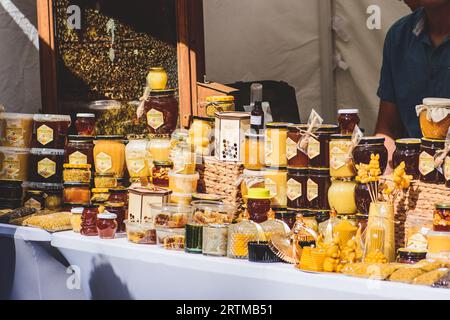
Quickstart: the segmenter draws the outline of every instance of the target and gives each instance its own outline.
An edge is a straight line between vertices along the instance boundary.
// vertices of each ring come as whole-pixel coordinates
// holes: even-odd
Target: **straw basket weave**
[[[243,163],[237,162],[227,162],[219,161],[214,157],[204,157],[204,171],[200,173],[203,179],[202,184],[204,184],[206,193],[219,195],[223,197],[223,202],[234,205],[237,209],[238,213],[242,212],[244,203],[242,197],[240,185],[236,185],[242,175],[244,168]]]
[[[425,183],[418,181],[413,181],[409,189],[398,196],[394,204],[396,213],[396,248],[404,247],[407,235],[408,235],[408,230],[422,227],[431,227],[433,220],[433,213],[435,208],[435,204],[441,202],[449,202],[450,198],[450,188],[448,188],[444,185],[438,185]]]

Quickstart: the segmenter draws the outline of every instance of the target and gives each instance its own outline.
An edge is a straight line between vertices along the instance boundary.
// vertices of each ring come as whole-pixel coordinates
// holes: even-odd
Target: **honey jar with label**
[[[63,182],[62,181],[63,161],[64,157],[64,150],[58,149],[49,149],[33,148],[31,149],[30,166],[30,180],[34,182],[57,183]]]
[[[65,163],[72,164],[87,164],[91,165],[91,168],[94,169],[94,159],[93,155],[94,143],[94,137],[87,136],[83,136],[69,135],[67,144],[65,148]]]
[[[420,174],[419,169],[419,162],[421,139],[399,139],[395,141],[396,149],[393,154],[393,161],[392,159],[393,168],[396,168],[401,162],[405,162],[405,171],[407,175],[412,175],[414,179],[419,179]]]
[[[288,131],[288,126],[292,124],[288,123],[282,122],[273,122],[271,123],[267,123],[265,133],[265,158],[264,162],[266,166],[271,167],[287,167],[286,144],[287,135]]]
[[[308,168],[308,155],[304,152],[298,149],[298,143],[301,137],[307,129],[308,125],[288,125],[288,130],[286,142],[286,153],[288,165],[288,168]]]
[[[366,164],[370,163],[371,154],[377,155],[377,153],[380,157],[379,161],[382,174],[385,172],[388,162],[388,151],[384,144],[386,138],[382,137],[370,136],[372,137],[363,137],[353,151],[353,160],[356,166],[362,163]]]
[[[33,118],[34,123],[33,127],[33,131],[32,148],[39,148],[62,149],[65,147],[66,139],[71,121],[71,117],[67,115],[38,114],[35,114]]]
[[[329,149],[329,143],[332,135],[337,134],[339,129],[337,125],[327,124],[322,124],[315,133],[315,137],[313,136],[309,137],[308,142],[307,152],[309,160],[307,165],[311,168],[317,169],[324,168],[329,168],[330,164]]]
[[[352,157],[352,145],[351,136],[343,135],[331,135],[331,139],[329,144],[330,160],[330,176],[336,178],[353,178],[356,174],[355,168]]]
[[[318,210],[330,210],[328,199],[328,190],[331,184],[330,180],[329,169],[309,169],[309,176],[307,182],[307,192],[308,208]]]
[[[264,187],[269,190],[272,197],[272,208],[287,208],[287,168],[278,168],[266,167],[264,170]]]
[[[175,89],[164,89],[162,90],[151,90],[147,98],[144,102],[144,114],[147,124],[148,131],[152,134],[162,134],[169,135],[176,129],[179,111],[178,108],[178,102],[175,96]]]
[[[287,207],[290,209],[303,209],[307,208],[308,204],[307,195],[307,183],[309,172],[308,168],[296,169],[292,169],[288,169],[287,186]]]
[[[117,178],[123,178],[125,171],[125,145],[123,140],[123,136],[111,135],[109,136],[97,136],[95,143],[94,151],[94,156],[95,168],[96,172],[101,173],[114,173]]]
[[[427,183],[438,184],[445,184],[445,178],[442,170],[438,170],[435,165],[434,157],[439,150],[443,150],[445,146],[445,140],[436,140],[423,138],[420,149],[419,162],[420,181]]]

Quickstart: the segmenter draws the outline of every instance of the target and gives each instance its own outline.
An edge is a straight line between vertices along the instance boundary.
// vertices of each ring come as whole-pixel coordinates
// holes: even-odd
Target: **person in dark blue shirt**
[[[383,56],[383,63],[378,94],[381,101],[376,128],[376,135],[385,137],[390,159],[395,148],[395,139],[402,137],[421,137],[418,117],[415,110],[415,106],[421,104],[423,99],[428,97],[443,98],[450,98],[450,0],[404,0],[414,12],[395,23],[388,32],[385,42]]]

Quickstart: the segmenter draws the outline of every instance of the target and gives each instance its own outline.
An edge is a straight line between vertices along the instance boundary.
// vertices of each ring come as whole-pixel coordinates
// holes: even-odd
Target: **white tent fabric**
[[[41,105],[39,58],[37,45],[36,14],[36,1],[24,0],[0,0],[0,104],[4,105],[8,111],[12,112],[33,113],[37,113]]]

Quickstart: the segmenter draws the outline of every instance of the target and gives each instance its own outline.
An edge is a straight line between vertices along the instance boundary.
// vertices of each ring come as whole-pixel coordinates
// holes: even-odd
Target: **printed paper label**
[[[136,174],[139,174],[145,167],[145,159],[141,158],[135,158],[131,159],[128,159],[127,164],[128,169],[132,172]]]
[[[22,121],[17,119],[17,120],[13,119],[15,120],[6,120],[5,135],[6,143],[11,146],[18,147],[23,147],[25,143],[23,139],[23,134]]]
[[[337,170],[342,167],[347,163],[348,158],[348,154],[347,149],[348,151],[348,145],[346,149],[343,145],[344,148],[340,148],[336,146],[330,150],[330,165],[333,169]]]
[[[101,173],[105,173],[112,168],[112,157],[107,154],[103,152],[101,152],[96,156],[95,163],[96,171],[100,172]]]
[[[47,158],[44,158],[44,159],[38,162],[38,174],[47,179],[48,178],[52,176],[56,173],[56,163],[53,161]]]
[[[84,154],[78,151],[75,151],[77,152],[73,152],[70,156],[69,154],[69,164],[87,164],[87,156]]]
[[[261,126],[262,124],[262,117],[260,116],[251,116],[250,123],[251,121],[251,125]]]
[[[46,145],[51,142],[53,141],[53,129],[45,125],[41,125],[37,130],[37,139],[42,145]]]
[[[15,180],[19,178],[20,169],[20,165],[19,156],[15,154],[7,154],[9,155],[5,155],[5,157],[3,160],[1,167],[1,171],[0,175],[2,179],[9,180]]]
[[[297,143],[292,140],[293,139],[287,138],[286,141],[286,155],[288,160],[290,160],[296,156],[297,154]]]
[[[287,183],[287,197],[292,201],[296,200],[297,199],[302,196],[302,188],[301,183],[297,181],[294,179],[289,179]]]
[[[311,201],[317,198],[318,196],[318,184],[313,181],[314,180],[308,179],[307,182],[307,197],[308,201]]]
[[[147,122],[150,127],[156,130],[164,124],[164,117],[162,112],[155,109],[150,109],[147,113]]]
[[[420,155],[419,158],[419,170],[421,174],[425,176],[434,171],[435,170],[434,163],[434,157],[427,153],[428,152],[423,151]]]
[[[269,190],[272,197],[275,197],[277,194],[277,186],[276,182],[275,182],[271,179],[270,178],[266,178],[265,181],[265,188]]]
[[[320,142],[314,138],[312,137],[309,138],[307,153],[309,158],[312,159],[320,155],[321,150],[320,149]]]

